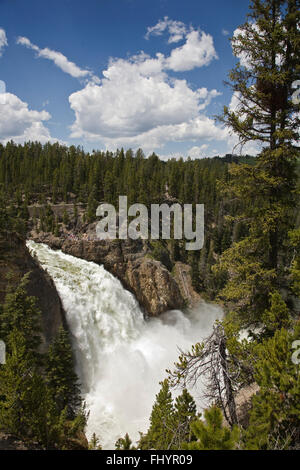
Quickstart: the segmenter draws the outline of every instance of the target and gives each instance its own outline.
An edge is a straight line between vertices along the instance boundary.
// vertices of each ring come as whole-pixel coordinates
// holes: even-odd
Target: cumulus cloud
[[[53,61],[57,67],[59,67],[61,70],[75,78],[88,78],[93,80],[97,82],[99,79],[93,75],[91,71],[82,69],[74,63],[70,61],[60,52],[56,51],[46,48],[41,49],[36,45],[31,42],[28,38],[24,37],[19,37],[17,40],[17,44],[21,45],[33,50],[37,53],[37,57],[47,59]]]
[[[240,92],[235,91],[232,96],[231,99],[230,103],[228,108],[230,112],[238,112],[240,107],[240,102],[241,96]]]
[[[231,33],[229,31],[223,28],[222,30],[222,34],[225,36],[227,36]]]
[[[180,124],[166,125],[158,126],[146,132],[130,137],[120,137],[113,139],[105,139],[105,142],[108,148],[116,148],[121,146],[138,147],[142,147],[146,150],[151,150],[162,147],[169,142],[179,142],[203,140],[223,140],[227,138],[227,131],[217,128],[213,120],[203,115]]]
[[[127,60],[121,59],[111,60],[107,69],[102,72],[104,77],[99,85],[91,83],[81,90],[72,94],[69,98],[70,105],[75,113],[75,121],[72,127],[72,137],[77,138],[83,137],[96,141],[104,141],[108,146],[123,145],[138,146],[142,145],[145,149],[159,147],[168,141],[182,141],[188,139],[192,140],[203,137],[219,139],[223,134],[215,125],[213,121],[200,113],[206,108],[212,99],[220,95],[219,91],[200,88],[194,91],[190,88],[186,80],[171,78],[166,73],[165,57],[160,53],[154,58],[142,53]]]
[[[166,67],[174,71],[189,71],[195,68],[209,65],[213,59],[219,59],[215,50],[212,35],[194,30],[187,34],[186,41],[182,46],[172,50],[170,57],[166,59]]]
[[[179,21],[175,21],[165,17],[164,19],[159,21],[156,25],[147,29],[147,33],[145,37],[148,39],[152,35],[158,36],[163,34],[166,30],[169,34],[169,43],[174,43],[184,39],[186,41],[183,45],[173,49],[169,57],[164,58],[164,68],[175,71],[189,71],[197,67],[209,65],[211,61],[218,58],[214,45],[213,38],[210,34],[205,33],[187,26],[183,23]]]
[[[44,122],[49,120],[52,116],[44,110],[42,111],[30,110],[27,103],[24,102],[14,94],[9,93],[5,93],[3,103],[0,109],[0,142],[5,143],[11,140],[17,143],[22,143],[29,140],[36,140],[45,143],[45,142],[57,140],[52,138],[47,127],[45,127]]]
[[[1,28],[0,29],[0,58],[2,55],[5,47],[8,46],[8,43],[5,30]]]
[[[207,154],[207,151],[209,146],[208,144],[204,144],[200,146],[194,146],[189,149],[187,153],[189,157],[190,156],[193,159],[205,158]]]
[[[169,19],[166,15],[163,20],[160,20],[156,25],[147,28],[147,32],[145,36],[148,41],[151,35],[157,36],[161,36],[165,31],[168,32],[169,36],[168,43],[176,43],[184,38],[188,30],[187,26],[182,22]]]
[[[170,33],[170,42],[175,43],[180,38],[185,40],[183,45],[173,48],[168,56],[158,52],[154,57],[142,52],[127,59],[111,59],[106,69],[102,72],[103,77],[100,83],[88,83],[85,87],[69,97],[70,106],[75,113],[75,121],[71,127],[71,137],[76,138],[84,138],[105,143],[110,149],[119,146],[143,146],[146,150],[160,147],[169,141],[183,141],[188,139],[194,141],[200,138],[221,140],[225,134],[215,124],[213,120],[206,117],[202,113],[212,100],[221,94],[216,89],[210,90],[204,87],[193,90],[185,79],[170,77],[169,72],[187,71],[207,65],[217,57],[212,38],[209,34],[186,27],[183,23],[170,20],[166,17],[148,30],[146,36],[163,34],[164,30]]]

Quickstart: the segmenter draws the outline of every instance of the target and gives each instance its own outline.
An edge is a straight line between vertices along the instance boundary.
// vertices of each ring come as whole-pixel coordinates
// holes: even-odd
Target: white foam
[[[90,413],[87,429],[88,437],[95,431],[104,449],[113,449],[116,439],[128,432],[133,440],[137,440],[139,436],[138,431],[146,431],[155,396],[160,387],[159,382],[166,377],[165,369],[171,367],[178,357],[178,348],[189,349],[192,344],[204,338],[211,331],[214,320],[222,316],[221,308],[202,302],[198,308],[187,315],[178,310],[165,313],[161,317],[145,321],[138,304],[133,295],[123,288],[120,282],[101,266],[51,249],[45,245],[28,241],[27,245],[31,252],[37,256],[41,264],[52,277],[62,301],[71,333],[77,364],[77,370],[82,386],[82,393]]]

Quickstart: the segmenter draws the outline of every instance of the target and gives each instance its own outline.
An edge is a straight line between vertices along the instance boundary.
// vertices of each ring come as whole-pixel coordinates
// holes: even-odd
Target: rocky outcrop
[[[187,302],[190,307],[195,307],[201,300],[200,295],[194,290],[192,282],[191,270],[191,266],[188,265],[181,262],[176,262],[172,272],[175,279],[180,289],[181,293],[183,297]]]
[[[35,241],[45,243],[53,249],[60,249],[65,253],[90,261],[103,265],[107,270],[121,281],[124,287],[133,293],[146,314],[152,316],[157,316],[168,310],[175,309],[181,309],[185,304],[185,300],[176,281],[172,275],[162,263],[152,259],[146,242],[141,240],[117,240],[113,241],[109,240],[96,240],[70,239],[58,238],[48,234],[35,234],[30,237]]]
[[[168,310],[183,308],[184,301],[176,282],[167,269],[160,262],[150,259],[144,258],[142,260],[128,263],[126,271],[126,283],[135,294],[139,302],[144,308],[149,315],[156,316]]]
[[[27,285],[27,289],[28,295],[37,297],[37,305],[42,314],[42,337],[43,343],[41,348],[42,352],[46,350],[51,341],[55,336],[60,326],[65,323],[64,311],[59,297],[53,282],[49,275],[44,271],[36,260],[32,258],[25,244],[25,240],[16,234],[0,234],[0,303],[4,301],[8,280],[13,286],[17,285],[23,276],[30,271],[29,281]]]
[[[252,384],[244,387],[236,394],[235,400],[237,415],[239,424],[246,428],[249,424],[249,415],[252,405],[252,397],[259,392],[259,387],[257,383],[253,382]]]

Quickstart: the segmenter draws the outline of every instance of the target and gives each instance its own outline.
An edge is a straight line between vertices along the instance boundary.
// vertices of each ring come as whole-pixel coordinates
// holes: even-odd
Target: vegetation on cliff
[[[25,276],[15,291],[8,291],[1,313],[0,336],[6,343],[6,363],[0,366],[0,431],[13,435],[28,444],[33,443],[47,449],[61,449],[84,448],[84,437],[83,432],[86,421],[86,415],[81,403],[77,377],[74,371],[74,365],[70,342],[67,333],[61,328],[46,354],[41,354],[38,349],[41,344],[40,329],[41,331],[40,312],[36,306],[36,299],[25,292],[29,276]]]

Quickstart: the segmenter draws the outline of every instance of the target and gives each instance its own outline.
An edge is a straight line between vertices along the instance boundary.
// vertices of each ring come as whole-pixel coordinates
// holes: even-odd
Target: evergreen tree
[[[92,436],[91,440],[89,442],[89,450],[102,450],[102,448],[100,444],[99,445],[100,440],[99,439],[95,433],[93,433]]]
[[[69,417],[74,417],[81,404],[80,392],[77,375],[74,370],[74,363],[73,354],[70,341],[68,334],[64,328],[60,327],[58,334],[50,346],[49,349],[46,360],[46,379],[56,404],[57,409],[61,412],[63,409],[67,408]]]
[[[206,409],[204,413],[205,421],[199,420],[196,421],[191,424],[191,428],[197,440],[189,443],[185,444],[184,448],[188,450],[233,450],[238,447],[239,435],[239,429],[235,425],[231,431],[230,428],[223,426],[223,418],[221,410],[214,405],[210,409]]]
[[[6,358],[6,362],[0,369],[0,429],[6,433],[10,433],[26,441],[39,443],[46,448],[53,448],[55,443],[59,443],[59,426],[60,418],[55,411],[55,403],[51,396],[49,391],[43,378],[37,369],[32,353],[27,351],[26,339],[23,333],[14,328],[7,338],[7,343],[9,352]]]
[[[34,368],[34,362],[31,354],[26,351],[26,341],[24,335],[14,327],[10,333],[6,337],[6,363],[0,367],[0,426],[2,430],[22,436],[26,434],[26,427],[24,421],[26,419],[25,400],[25,396],[30,386],[31,375]]]
[[[294,250],[294,254],[292,263],[291,267],[292,287],[293,292],[298,296],[300,296],[300,228],[298,228],[290,232],[289,236],[290,238],[290,242]]]
[[[266,310],[263,315],[262,320],[265,327],[265,331],[264,333],[272,336],[278,330],[282,328],[287,328],[291,325],[292,321],[289,309],[278,291],[274,291],[276,292],[270,294],[270,309]]]
[[[250,449],[286,449],[299,445],[300,439],[299,425],[300,419],[300,395],[299,364],[295,364],[292,358],[293,350],[292,345],[294,340],[299,338],[300,327],[298,326],[293,334],[284,329],[276,331],[275,335],[258,346],[258,359],[255,363],[255,379],[259,387],[259,391],[252,399],[252,409],[250,415],[250,424],[245,434],[245,448]]]
[[[172,448],[174,433],[174,407],[171,393],[169,389],[169,385],[167,380],[164,380],[161,384],[161,388],[159,392],[156,396],[156,400],[153,406],[150,418],[150,426],[146,434],[141,436],[139,443],[139,448],[143,450],[148,449],[166,450]]]
[[[63,224],[66,226],[68,226],[69,222],[69,217],[68,213],[66,209],[64,209],[63,214]]]
[[[26,289],[29,279],[30,273],[27,273],[22,279],[16,289],[10,287],[4,301],[0,325],[0,336],[5,342],[13,329],[16,329],[24,334],[26,349],[27,353],[32,353],[37,359],[40,355],[36,351],[41,343],[41,334],[40,312],[36,305],[36,298],[28,295]]]
[[[88,200],[86,216],[86,220],[89,222],[91,222],[95,220],[96,218],[96,211],[98,204],[97,200],[96,199],[96,188],[94,185],[89,195]]]
[[[191,442],[194,438],[191,431],[191,424],[195,421],[197,417],[196,404],[193,398],[187,390],[188,389],[183,389],[182,394],[178,396],[175,400],[174,427],[175,438],[174,439],[174,448],[179,449],[181,448],[183,442]]]
[[[268,300],[264,293],[279,287],[282,274],[280,263],[279,251],[286,238],[287,229],[293,222],[295,202],[295,184],[296,180],[295,163],[299,153],[299,147],[295,144],[299,139],[299,114],[295,114],[300,107],[292,101],[292,85],[299,72],[299,0],[252,0],[250,13],[248,22],[241,26],[238,34],[232,38],[233,50],[237,56],[246,58],[243,63],[239,62],[229,75],[231,86],[238,101],[238,107],[233,111],[225,107],[223,120],[229,128],[237,134],[241,145],[253,141],[262,144],[262,150],[254,166],[247,164],[233,164],[230,170],[231,179],[226,191],[240,200],[246,199],[249,203],[244,208],[243,218],[247,223],[249,235],[229,248],[222,256],[219,268],[227,271],[230,263],[230,277],[222,293],[223,299],[235,302],[238,298],[243,304],[235,305],[249,318],[259,318],[269,305]]]
[[[129,436],[127,432],[124,437],[125,438],[120,438],[116,441],[115,445],[115,449],[118,450],[136,450],[132,445],[132,441]]]

